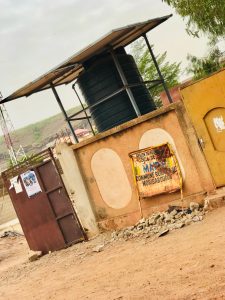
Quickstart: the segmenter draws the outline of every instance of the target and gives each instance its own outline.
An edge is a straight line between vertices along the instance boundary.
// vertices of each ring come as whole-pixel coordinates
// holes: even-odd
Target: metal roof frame
[[[137,23],[116,29],[113,30],[85,48],[83,50],[79,51],[62,63],[56,67],[46,73],[35,80],[27,84],[10,95],[0,101],[0,105],[1,104],[14,100],[18,98],[26,96],[27,97],[37,92],[52,88],[52,86],[56,87],[64,84],[68,84],[75,80],[83,69],[82,63],[87,60],[94,56],[110,50],[114,50],[120,47],[124,47],[128,45],[141,36],[145,35],[146,33],[162,23],[171,17],[173,15],[167,15],[162,17],[149,20],[142,22]]]

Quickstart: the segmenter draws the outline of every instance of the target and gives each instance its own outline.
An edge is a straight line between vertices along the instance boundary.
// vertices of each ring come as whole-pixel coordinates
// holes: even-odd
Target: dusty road
[[[16,299],[20,300],[31,299],[154,299],[205,299],[225,299],[225,206],[208,214],[203,221],[172,232],[151,242],[145,238],[129,241],[119,241],[106,245],[102,252],[96,253],[92,251],[94,245],[99,244],[104,237],[85,243],[76,245],[65,250],[49,254],[34,262],[28,262],[28,249],[24,237],[8,238],[0,238],[0,299]]]

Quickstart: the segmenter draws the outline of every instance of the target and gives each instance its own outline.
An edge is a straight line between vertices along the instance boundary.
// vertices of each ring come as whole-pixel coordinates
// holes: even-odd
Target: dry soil
[[[23,299],[114,299],[199,299],[225,299],[225,206],[209,213],[203,221],[172,232],[167,235],[151,241],[144,238],[127,241],[119,241],[107,244],[101,252],[97,253],[92,251],[95,245],[102,244],[107,238],[103,235],[91,241],[75,245],[69,248],[43,256],[38,261],[28,262],[28,247],[23,237],[7,238],[0,238],[0,299]]]

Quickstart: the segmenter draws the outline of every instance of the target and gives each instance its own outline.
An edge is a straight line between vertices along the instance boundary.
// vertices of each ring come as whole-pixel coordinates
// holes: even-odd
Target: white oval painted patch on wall
[[[168,144],[172,145],[172,148],[177,158],[179,164],[183,179],[185,178],[185,172],[180,158],[176,147],[173,139],[169,133],[163,129],[161,128],[154,128],[156,129],[151,129],[146,131],[142,136],[139,143],[139,149],[141,149],[149,147],[157,146],[166,143],[170,143]]]
[[[132,194],[132,190],[123,165],[121,160],[119,156],[116,152],[111,149],[107,148],[102,148],[95,153],[92,158],[91,163],[91,167],[102,198],[106,204],[110,207],[117,209],[123,208],[128,204],[131,199]]]

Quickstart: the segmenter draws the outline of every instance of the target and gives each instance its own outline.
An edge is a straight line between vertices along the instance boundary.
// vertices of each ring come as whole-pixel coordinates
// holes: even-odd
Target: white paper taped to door
[[[41,188],[38,181],[37,177],[34,171],[30,171],[30,170],[22,174],[21,175],[22,181],[28,196],[29,197],[34,195],[40,192],[42,192]]]
[[[16,176],[10,179],[10,184],[11,184],[9,188],[10,189],[15,188],[15,192],[18,193],[22,192],[22,186],[20,181],[19,176]]]

